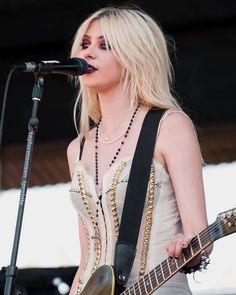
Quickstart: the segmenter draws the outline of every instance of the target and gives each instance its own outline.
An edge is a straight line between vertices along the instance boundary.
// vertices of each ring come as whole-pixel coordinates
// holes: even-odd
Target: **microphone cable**
[[[0,122],[0,156],[1,154],[2,146],[3,130],[5,115],[6,106],[8,90],[9,88],[10,81],[12,77],[12,75],[16,69],[14,68],[12,68],[9,73],[7,79],[5,87],[3,99],[2,106]]]
[[[0,122],[0,189],[2,189],[2,146],[3,132],[3,128],[4,124],[5,114],[7,99],[8,92],[10,81],[14,72],[17,70],[13,68],[12,68],[9,73],[7,77],[4,93],[3,97],[2,106]]]

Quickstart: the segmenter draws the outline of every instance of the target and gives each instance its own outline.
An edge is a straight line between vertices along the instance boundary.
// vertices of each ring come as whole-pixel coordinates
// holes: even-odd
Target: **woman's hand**
[[[186,248],[189,244],[193,236],[186,236],[182,234],[178,234],[172,238],[170,242],[166,245],[166,250],[169,256],[177,259],[180,257],[182,250]]]
[[[166,246],[166,250],[167,252],[169,257],[177,259],[181,256],[183,249],[187,248],[190,242],[194,235],[190,236],[191,235],[177,234],[171,240]],[[205,254],[206,252],[208,258],[203,260],[202,262],[201,254],[200,254],[196,256],[187,263],[185,267],[190,268],[194,267],[197,268],[193,271],[201,269],[200,268],[201,264],[205,269],[208,263],[209,265],[209,259],[208,255],[211,253],[213,246],[211,243],[205,250]]]

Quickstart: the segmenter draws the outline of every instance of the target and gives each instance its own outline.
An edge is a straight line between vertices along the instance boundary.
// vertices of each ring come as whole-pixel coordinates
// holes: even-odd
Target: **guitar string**
[[[145,275],[141,280],[135,283],[134,283],[133,287],[136,295],[136,291],[139,292],[139,287],[141,291],[146,291],[145,289],[144,282],[148,282],[152,283],[150,284],[152,287],[153,283],[153,279],[154,279],[155,285],[153,289],[159,285],[165,280],[165,278],[170,276],[172,274],[173,276],[174,272],[175,271],[170,272],[168,267],[167,260],[169,260],[169,262],[172,262],[172,259],[168,258],[168,259],[164,261],[150,272],[148,277]],[[204,234],[202,235],[203,236],[202,240],[204,239],[204,235],[209,230],[204,230],[203,232],[198,235]],[[181,257],[179,258],[182,260],[181,263],[179,263],[180,261],[177,262],[177,265],[184,263],[184,259]],[[197,241],[199,246],[199,243],[196,239],[196,242],[191,245],[196,244]],[[158,281],[158,277],[161,282],[159,283]],[[159,265],[162,265],[162,272],[161,270],[161,266]],[[167,268],[168,270],[168,274],[170,275],[167,275]],[[158,276],[158,274],[158,273],[162,274]],[[209,236],[208,234],[207,237]],[[201,248],[200,246],[200,248],[199,251]],[[176,264],[175,267],[176,269]],[[163,270],[163,275],[162,273]],[[166,277],[165,275],[166,273]],[[150,276],[150,280],[149,278]]]
[[[137,290],[139,293],[139,288],[142,291],[144,291],[145,286],[144,285],[146,281],[146,284],[148,280],[148,283],[151,279],[151,287],[153,284],[153,277],[155,280],[155,282],[158,281],[158,277],[156,281],[155,271],[156,272],[157,272],[157,268],[159,267],[158,273],[159,271],[161,274],[161,270],[160,266],[157,266],[154,270],[152,270],[149,274],[150,280],[149,278],[145,276],[140,280],[134,284],[133,288],[135,292],[135,294]],[[162,266],[163,274],[165,274],[166,273],[165,264],[163,268]],[[165,278],[165,276],[161,275],[162,281],[161,279],[161,284]],[[157,288],[159,284],[159,282],[158,285],[156,283],[154,287],[154,290],[156,286]],[[170,273],[168,269],[168,273]],[[163,265],[162,262],[161,264]],[[165,260],[164,262],[166,262]],[[160,280],[160,277],[159,278]]]
[[[201,247],[197,238],[198,237],[194,237],[191,244],[193,247],[197,245],[199,248],[199,250],[195,251],[192,256],[195,254],[197,255],[197,252],[201,251],[202,249],[206,247],[207,244],[212,243],[211,239],[209,237],[209,233],[211,230],[215,230],[218,226],[219,229],[217,222],[207,228],[203,231],[200,233],[199,234],[201,240],[201,244],[203,244],[203,247]],[[159,283],[162,283],[165,278],[168,277],[172,276],[173,274],[177,269],[176,270],[176,265],[174,265],[175,269],[175,271],[169,271],[167,260],[169,260],[169,262],[172,262],[171,258],[168,258],[168,259],[162,262],[161,265],[163,266],[162,268],[164,275],[164,279],[162,274],[161,276],[161,282]],[[153,271],[151,279],[156,278],[155,272],[159,271],[160,272],[161,271],[161,267],[159,266],[157,266]],[[177,265],[179,266],[178,268],[184,264],[185,264],[184,258],[181,255],[180,260],[177,260]],[[191,253],[191,249],[190,252],[188,253]],[[188,260],[188,258],[185,259]],[[148,279],[147,276],[146,279]],[[191,248],[186,248],[189,249]],[[158,282],[158,284],[157,287],[159,284]]]
[[[171,262],[172,258],[167,258],[165,261],[161,262],[158,266],[153,269],[141,279],[137,282],[133,284],[127,289],[123,292],[120,294],[128,294],[129,291],[131,287],[133,288],[135,293],[138,292],[142,291],[141,292],[145,291],[146,292],[144,283],[145,284],[148,282],[152,289],[154,291],[165,279],[170,277],[174,275],[176,270],[181,267],[176,268],[176,264],[175,267],[175,271],[171,272],[170,272],[167,261]],[[217,228],[219,232],[220,230],[219,224],[220,222],[219,220],[210,225],[191,240],[191,245],[193,247],[197,245],[199,246],[199,250],[195,253],[191,254],[192,256],[203,249],[206,248],[208,243],[210,242],[210,244],[214,242],[214,238],[212,242],[210,236],[210,232],[215,235],[215,231]],[[158,279],[157,268],[161,275],[162,280],[159,284]],[[226,230],[229,225],[224,223],[221,227],[223,228],[223,231]],[[184,259],[181,255],[180,260],[181,258],[181,263],[177,263],[177,265],[181,265],[185,263]],[[197,237],[198,236],[200,237],[200,241],[203,246],[199,245],[199,241]],[[234,217],[232,222],[236,222],[236,217]],[[191,246],[188,246],[185,250],[189,250]],[[160,265],[162,265],[163,274],[162,274]],[[153,286],[153,278],[154,280],[156,286]],[[206,242],[207,242],[206,246],[204,246],[205,241]],[[144,294],[142,293],[137,293],[138,294]],[[192,253],[191,250],[190,251],[190,253]],[[165,278],[165,274],[167,275]],[[140,285],[143,284],[143,286]],[[217,239],[216,237],[215,240]]]
[[[152,288],[154,291],[165,279],[165,275],[163,276],[162,274],[160,265],[158,265],[158,266],[149,272],[149,276],[146,275],[141,279],[137,282],[132,285],[133,288],[135,293],[138,292],[137,294],[144,294],[139,292],[141,291],[141,292],[145,291],[146,292],[144,284],[148,282],[149,284]],[[203,241],[206,237],[205,233],[206,234],[207,232],[207,237],[209,241],[209,238],[208,229],[205,229],[204,231],[199,234],[200,236],[202,233],[202,244],[205,242]],[[174,274],[174,271],[171,274],[168,267],[168,264],[166,268],[166,263],[163,268],[162,266],[163,274],[166,274],[167,267],[169,275],[166,277],[168,277]],[[158,281],[158,277],[157,270],[158,268],[158,272],[161,273],[161,278],[159,275],[160,284]],[[184,263],[184,260],[181,256],[181,260],[182,260],[181,264]],[[166,260],[161,263],[162,265],[168,260]],[[154,278],[155,285],[153,284],[153,280]],[[169,261],[171,261],[169,257]],[[177,265],[179,264],[177,261]],[[128,291],[130,288],[126,290]],[[199,241],[198,244],[199,246]],[[200,246],[200,248],[199,251],[201,248]],[[157,275],[154,274],[156,273]],[[125,294],[128,292],[124,293]],[[204,236],[205,234],[205,238]],[[176,264],[175,267],[176,268]],[[177,269],[174,269],[177,270],[178,268]],[[149,278],[150,276],[150,280]]]
[[[197,238],[197,236],[193,238],[196,239],[190,244],[194,247],[197,243],[199,247],[200,246],[200,248],[199,249],[195,254],[200,250],[201,250],[206,247],[207,244],[210,244],[214,241],[211,241],[209,234],[209,232],[214,231],[218,228],[219,231],[219,221],[211,225],[206,229],[202,231],[199,235],[201,239],[201,244],[203,244],[203,247],[201,247]],[[165,274],[163,278],[163,276],[161,272],[161,268],[160,265],[153,269],[153,274],[150,274],[152,281],[153,277],[157,282],[155,272],[157,273],[157,269],[161,274],[161,280],[160,284],[156,284],[156,287],[162,283],[165,278]],[[167,260],[162,262],[165,262],[164,267],[162,267],[163,273],[166,274],[166,277],[169,277],[173,275],[173,270],[171,274],[170,272],[167,264]],[[177,263],[179,266],[185,263],[184,259],[183,257],[179,257],[181,258],[181,262],[180,259]],[[228,226],[229,225],[225,224],[221,227],[225,230]],[[145,277],[146,282],[147,280],[150,281],[148,277]],[[169,259],[169,263],[171,261],[170,257]],[[168,272],[166,271],[168,268]],[[161,262],[162,266],[163,266],[163,265]],[[141,290],[144,291],[144,289]],[[176,269],[176,264],[175,267]],[[160,280],[160,275],[159,278]]]

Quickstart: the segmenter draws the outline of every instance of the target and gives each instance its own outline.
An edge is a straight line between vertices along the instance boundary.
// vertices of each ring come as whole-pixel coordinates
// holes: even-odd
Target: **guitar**
[[[119,292],[115,285],[114,266],[104,265],[98,268],[93,274],[87,283],[81,294],[82,295],[144,295],[151,294],[155,291],[176,273],[192,259],[208,246],[216,240],[228,235],[236,232],[236,208],[218,214],[215,222],[206,228],[193,238],[187,248],[182,251],[182,255],[178,259],[168,258],[162,262],[148,273],[143,276],[143,277],[123,291]]]

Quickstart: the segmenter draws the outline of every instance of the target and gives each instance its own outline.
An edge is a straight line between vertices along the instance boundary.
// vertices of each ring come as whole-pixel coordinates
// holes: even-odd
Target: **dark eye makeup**
[[[109,44],[108,44],[104,41],[100,41],[99,48],[103,50],[110,50],[111,48]],[[82,40],[81,44],[80,45],[80,46],[82,50],[86,49],[90,46],[91,42],[88,40]]]

